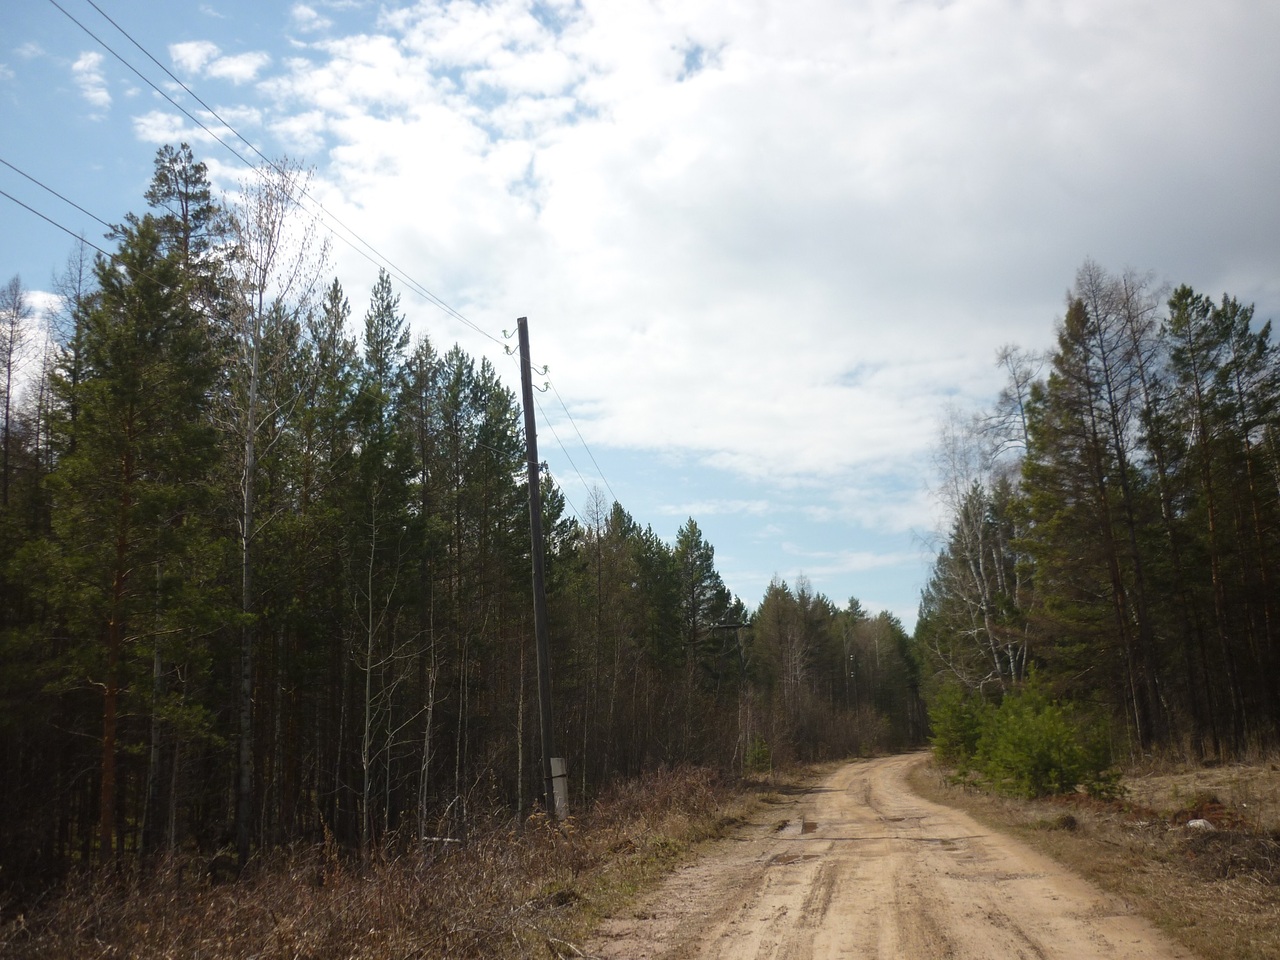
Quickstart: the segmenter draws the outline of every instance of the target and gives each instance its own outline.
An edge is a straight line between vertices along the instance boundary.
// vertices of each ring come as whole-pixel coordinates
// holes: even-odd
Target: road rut
[[[624,915],[604,922],[583,952],[601,960],[646,960],[650,958],[699,958],[703,960],[819,960],[833,958],[890,960],[1032,958],[1043,960],[1195,960],[1115,898],[1103,893],[1053,861],[1010,838],[991,832],[966,815],[915,796],[906,783],[910,768],[926,759],[919,754],[848,763],[813,787],[774,807],[776,819],[766,814],[672,875],[663,886]]]

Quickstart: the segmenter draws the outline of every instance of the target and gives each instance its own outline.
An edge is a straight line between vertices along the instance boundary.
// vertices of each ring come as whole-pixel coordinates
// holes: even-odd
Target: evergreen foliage
[[[125,216],[113,258],[69,268],[56,349],[20,404],[5,380],[4,492],[0,515],[0,902],[17,903],[72,867],[179,852],[254,854],[324,837],[361,856],[421,837],[459,836],[496,814],[527,814],[541,799],[524,446],[518,401],[488,361],[412,336],[390,276],[380,272],[360,323],[338,279],[321,285],[322,248],[291,202],[305,177],[284,161],[244,192],[235,216],[214,198],[205,168],[185,145],[158,151],[146,214]],[[925,733],[915,648],[893,617],[868,615],[855,600],[842,610],[804,583],[775,583],[754,616],[724,586],[711,545],[691,517],[670,543],[597,494],[586,518],[569,516],[564,495],[546,478],[542,488],[558,744],[568,762],[574,806],[586,804],[611,782],[687,763],[758,774],[795,758],[825,758],[917,745]],[[26,325],[17,281],[4,315]]]
[[[1221,761],[1280,741],[1280,649],[1276,633],[1280,542],[1280,366],[1269,325],[1228,294],[1216,301],[1181,285],[1165,301],[1149,279],[1132,273],[1115,275],[1088,261],[1079,270],[1041,375],[1002,352],[1011,379],[996,413],[976,416],[968,432],[944,434],[942,488],[952,523],[924,594],[917,633],[939,756],[956,764],[975,758],[999,768],[992,778],[1028,792],[1063,788],[1094,763],[1095,748],[1066,734],[1074,704],[1109,721],[1113,750],[1132,759],[1157,752]],[[973,719],[983,700],[1016,695],[984,752],[973,750]],[[1034,667],[1045,700],[1016,698]]]
[[[955,683],[942,686],[932,697],[929,704],[929,718],[933,751],[939,762],[966,772],[978,753],[979,742],[993,706],[979,694]]]
[[[998,792],[1029,798],[1068,793],[1081,786],[1093,795],[1106,796],[1114,793],[1116,781],[1105,723],[1068,704],[1051,700],[1040,683],[1033,679],[1002,699],[998,705],[976,693],[951,683],[937,692],[930,705],[933,751],[938,760],[964,776],[974,775]]]
[[[1084,784],[1094,794],[1104,792],[1113,781],[1108,776],[1111,758],[1105,731],[1081,719],[1073,709],[1051,700],[1033,684],[1005,698],[999,707],[988,714],[977,741],[973,761],[974,768],[999,792],[1030,798],[1069,793]]]

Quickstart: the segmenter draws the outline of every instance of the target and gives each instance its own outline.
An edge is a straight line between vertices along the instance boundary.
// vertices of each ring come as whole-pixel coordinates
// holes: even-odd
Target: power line
[[[303,197],[330,223],[330,231],[374,266],[382,267],[444,313],[506,349],[502,341],[466,317],[406,272],[312,196],[303,184],[295,197],[290,190],[290,199],[301,208]],[[251,141],[242,134],[113,18],[94,0],[85,0],[92,8],[237,139],[243,143],[265,164],[284,177],[289,175],[277,162],[270,159]],[[124,57],[55,0],[48,0],[52,5],[122,64],[250,169],[261,170],[197,116],[181,104],[130,63]],[[601,479],[616,503],[618,499],[557,389],[550,384]],[[112,226],[28,175],[6,163],[17,172],[110,229]],[[544,419],[583,485],[588,485],[543,411]],[[31,211],[69,233],[66,228],[27,206]]]
[[[558,391],[553,380],[547,381],[578,436],[579,440],[586,451],[596,469],[597,473],[604,483],[615,503],[620,503],[619,499],[609,483],[581,432],[576,422]]]
[[[587,482],[578,469],[572,457],[563,443],[550,420],[546,415],[540,402],[535,396],[534,401],[537,408],[548,428],[580,481],[582,482],[584,489],[589,489]]]
[[[90,247],[109,260],[120,263],[119,257],[79,235],[68,227],[31,206],[1,188],[0,194],[24,209],[80,242]],[[511,451],[495,447],[476,438],[466,438],[461,432],[439,422],[437,429],[463,443],[502,456],[509,456]],[[565,455],[586,490],[589,486],[540,404],[535,400],[538,409],[561,450]],[[1,158],[0,162],[53,194],[100,223],[111,228],[107,223]],[[563,484],[557,481],[557,488],[572,512],[585,527],[589,527],[590,523],[569,495]],[[554,480],[555,476],[548,465],[544,465],[548,475]],[[608,484],[602,473],[600,478]]]
[[[0,189],[0,194],[56,228],[66,233],[74,239],[91,247],[103,255],[114,260],[118,259],[114,255],[77,234],[69,228],[25,203],[2,189]]]
[[[55,0],[49,0],[50,3],[141,80],[162,96],[171,104],[203,129],[248,167],[254,166],[240,153],[172,97],[142,73],[96,34],[63,7]]]
[[[188,86],[143,46],[126,30],[122,27],[93,0],[86,0],[93,8],[140,51],[176,83],[222,125],[228,129],[265,163],[269,164],[279,172],[283,173],[276,163],[268,158],[250,141],[237,131]],[[50,0],[55,6],[59,6],[54,0]],[[153,89],[158,89],[152,84]],[[247,162],[241,157],[242,162]]]
[[[330,231],[373,265],[387,268],[388,272],[450,316],[501,346],[499,339],[470,320],[396,265],[310,195],[304,187],[299,191],[319,212],[319,216],[331,222]],[[219,143],[250,170],[259,169],[196,115],[182,105],[129,62],[124,57],[55,0],[48,0],[51,4],[140,79]],[[114,27],[199,103],[231,133],[246,145],[269,166],[284,177],[288,175],[276,162],[269,159],[250,141],[211,108],[186,84],[160,63],[147,49],[103,11],[93,0],[86,0]],[[302,207],[301,201],[291,193],[290,200]],[[335,225],[351,237],[343,235],[331,225]],[[361,250],[357,243],[369,251]]]
[[[542,466],[543,472],[556,483],[556,488],[564,499],[569,508],[578,519],[584,528],[590,528],[590,524],[582,513],[578,510],[573,501],[569,496],[563,483],[558,481],[548,465],[544,463]]]
[[[37,186],[43,189],[110,230],[114,231],[115,227],[44,183],[15,165],[0,157],[0,164],[4,165]],[[95,244],[80,237],[69,228],[14,197],[6,191],[0,190],[0,194],[69,235],[85,243],[113,261],[117,261],[118,257]],[[539,402],[538,408],[557,443],[585,488],[589,487],[581,473],[568,450],[551,423]],[[472,439],[473,444],[499,454],[506,453],[477,439]],[[450,430],[446,425],[441,425],[441,430],[454,436],[460,440],[466,440],[460,433]],[[565,404],[556,390],[556,395],[560,402],[563,409]],[[590,457],[591,453],[583,439],[583,444]],[[601,477],[608,487],[608,482],[601,473]],[[578,436],[582,439],[580,430]],[[565,411],[568,416],[568,411],[566,407]],[[585,521],[579,513],[579,517]]]
[[[90,247],[113,262],[120,262],[119,257],[77,234],[68,227],[20,200],[1,188],[0,195],[10,200],[51,225]],[[112,225],[103,220],[1,157],[0,163],[7,167],[109,229],[115,229]],[[503,456],[509,455],[510,451],[500,449],[475,438],[464,437],[460,431],[452,429],[446,424],[438,423],[437,429],[463,443]],[[588,484],[540,404],[535,400],[542,416],[557,443],[586,489]],[[584,515],[579,511],[561,483],[556,484],[569,507],[585,527],[590,525]],[[547,473],[555,479],[548,466]]]
[[[615,503],[620,502],[600,467],[587,443],[554,383],[548,376],[548,367],[544,366],[539,372],[545,379],[543,388],[538,392],[544,392],[548,389],[552,390],[573,427],[583,447],[596,469],[596,473],[604,483]],[[551,420],[546,415],[535,394],[534,399],[539,411],[560,448],[581,482],[585,490],[589,490],[590,486],[578,468],[567,448],[557,433]],[[504,351],[515,362],[514,353],[510,347],[504,347]],[[509,339],[511,334],[504,330],[504,335]],[[585,524],[585,518],[578,514]]]
[[[1,157],[0,163],[17,173],[37,186],[71,206],[84,215],[89,217],[105,227],[110,231],[114,231],[116,227],[102,219],[47,185],[33,176],[27,173]]]
[[[490,339],[496,339],[409,276],[406,272],[329,210],[302,186],[299,193],[312,203],[322,214],[349,234],[352,239],[364,247],[382,263],[377,263],[366,254],[361,253],[375,265],[385,265],[391,272],[445,312]],[[124,28],[109,15],[93,0],[85,0],[121,34],[208,112],[212,117],[229,130],[263,162],[282,175],[287,174],[276,161],[266,156],[255,144],[242,134],[194,91],[190,86],[177,76]],[[190,118],[213,136],[200,120],[188,113]],[[253,166],[238,153],[232,152],[247,165]],[[344,241],[356,249],[349,239]],[[159,89],[147,79],[153,89]]]
[[[383,266],[394,276],[451,317],[498,344],[503,345],[499,339],[466,317],[406,272],[312,196],[303,185],[299,192],[319,211],[321,216],[345,231],[350,237],[341,236],[342,241],[375,266]],[[159,68],[267,165],[284,177],[288,174],[277,162],[269,158],[254,144],[225,119],[93,0],[86,0],[103,18]],[[120,54],[71,14],[55,0],[48,0],[51,4],[143,81],[223,146],[247,167],[254,169],[254,165],[232,146],[131,64]],[[368,253],[356,247],[357,243],[364,247]],[[300,207],[302,203],[291,196]],[[331,232],[340,236],[332,227]]]
[[[0,195],[8,199],[29,212],[70,236],[78,242],[83,243],[114,262],[119,262],[119,257],[77,234],[70,228],[38,210],[4,190],[0,187]],[[451,429],[447,424],[436,424],[439,431],[453,437],[461,442],[470,444],[475,447],[484,449],[501,456],[508,456],[512,451],[499,449],[476,438],[467,438],[458,430]],[[41,183],[0,158],[0,162],[43,187]],[[66,201],[87,215],[109,227],[111,226],[72,202]],[[46,187],[51,193],[61,198],[61,195]],[[564,494],[567,502],[573,507],[568,495]],[[579,518],[585,520],[577,510],[573,508]],[[561,442],[561,449],[568,455]],[[557,442],[560,442],[557,435]]]

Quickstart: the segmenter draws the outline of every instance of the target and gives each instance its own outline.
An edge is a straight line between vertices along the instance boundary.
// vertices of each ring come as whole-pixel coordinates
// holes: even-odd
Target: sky
[[[502,347],[518,316],[528,316],[533,355],[554,388],[539,397],[539,449],[576,511],[587,517],[595,490],[670,541],[691,515],[713,547],[726,586],[753,608],[773,577],[898,617],[911,630],[942,525],[933,455],[946,410],[989,407],[1004,382],[994,358],[1003,344],[1046,350],[1076,271],[1085,260],[1256,304],[1260,319],[1280,315],[1280,2],[1269,0],[650,0],[392,2],[231,0],[9,0],[0,6],[0,161],[0,189],[70,231],[70,235],[0,195],[0,281],[16,273],[40,298],[72,249],[72,233],[101,243],[102,226],[20,175],[26,173],[108,223],[141,209],[157,146],[188,140],[220,189],[235,192],[245,163],[177,108],[185,107],[246,158],[288,156],[315,170],[311,195],[397,269],[403,309],[417,333],[489,358],[516,392],[519,371]],[[361,317],[378,268],[362,249],[335,236],[330,265]],[[426,289],[471,326],[417,293]]]

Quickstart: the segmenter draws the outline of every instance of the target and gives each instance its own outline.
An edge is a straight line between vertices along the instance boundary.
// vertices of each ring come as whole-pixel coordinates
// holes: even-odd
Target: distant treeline
[[[526,814],[541,800],[527,501],[520,408],[489,362],[413,337],[388,274],[380,273],[363,316],[356,322],[339,280],[323,281],[327,248],[302,204],[308,175],[290,164],[269,165],[245,183],[232,207],[213,197],[204,167],[186,145],[159,150],[144,215],[130,215],[110,234],[110,258],[74,251],[58,284],[60,311],[35,317],[16,277],[0,301],[3,453],[0,517],[0,887],[43,883],[70,867],[179,851],[234,850],[240,858],[293,841],[331,838],[354,854],[423,836],[463,836],[476,818]],[[758,772],[773,763],[910,746],[925,734],[910,640],[890,615],[868,616],[854,600],[841,610],[804,584],[773,583],[753,616],[723,586],[713,551],[691,518],[671,545],[597,494],[576,519],[548,477],[544,485],[556,730],[576,805],[587,802],[608,780],[684,763]]]
[[[1112,741],[1121,756],[1139,757],[1159,752],[1194,758],[1229,758],[1280,743],[1280,354],[1253,309],[1226,295],[1216,301],[1183,285],[1169,292],[1133,272],[1117,275],[1087,261],[1077,275],[1057,331],[1057,347],[1042,357],[1009,347],[999,353],[1009,381],[995,409],[972,418],[952,417],[939,447],[943,492],[952,523],[923,600],[916,637],[930,688],[950,686],[995,701],[1035,674],[1038,688],[1110,723]]]

